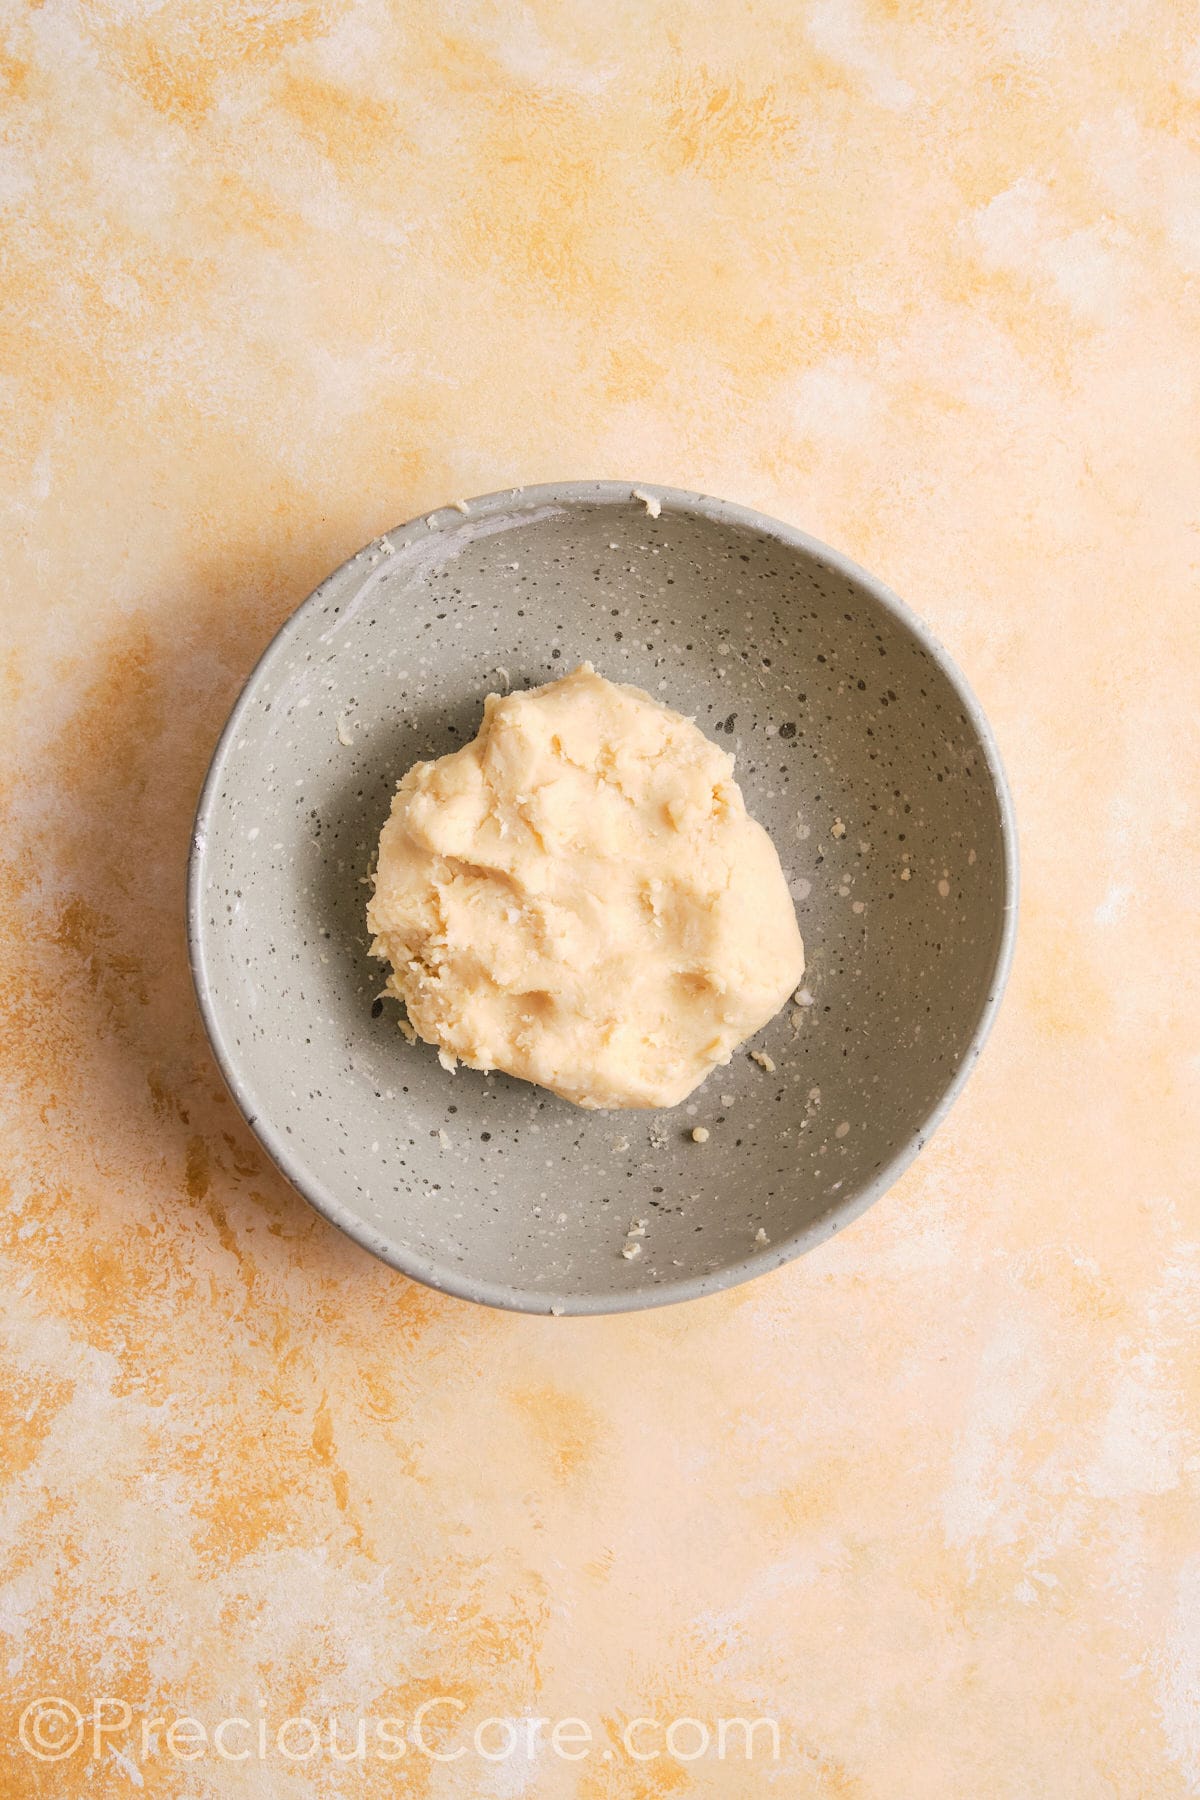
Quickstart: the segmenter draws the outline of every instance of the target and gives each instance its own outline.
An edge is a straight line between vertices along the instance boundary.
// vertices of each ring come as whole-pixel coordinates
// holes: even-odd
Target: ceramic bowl
[[[689,493],[597,481],[504,492],[443,508],[384,536],[339,568],[284,625],[253,672],[220,738],[199,804],[189,876],[189,944],[200,1007],[226,1082],[265,1149],[310,1203],[367,1249],[414,1278],[461,1297],[533,1312],[598,1313],[684,1300],[765,1272],[842,1229],[897,1178],[945,1114],[978,1054],[999,1002],[1015,931],[1016,841],[1010,801],[992,734],[961,676],[921,623],[877,580],[795,529],[735,505]],[[443,1070],[432,1048],[404,1041],[364,924],[368,869],[397,781],[413,762],[455,749],[476,733],[487,691],[543,683],[587,659],[603,674],[660,695],[733,753],[749,810],[771,831],[794,895],[809,962],[802,994],[682,1106],[666,1112],[589,1112],[506,1076]],[[638,1220],[640,1255],[622,1254]]]

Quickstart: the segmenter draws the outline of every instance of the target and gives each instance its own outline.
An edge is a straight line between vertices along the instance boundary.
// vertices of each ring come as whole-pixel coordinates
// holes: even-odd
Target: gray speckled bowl
[[[308,1201],[360,1243],[409,1275],[457,1295],[517,1309],[586,1314],[676,1301],[740,1281],[797,1255],[850,1221],[895,1180],[946,1112],[978,1053],[1002,993],[1015,931],[1016,847],[1010,800],[991,733],[960,675],[915,618],[876,580],[795,529],[720,500],[658,488],[659,517],[627,483],[575,483],[496,494],[428,515],[380,539],[334,573],[282,628],[253,672],[219,743],[199,805],[189,879],[189,940],[200,1007],[226,1080],[263,1145]],[[368,954],[364,880],[397,780],[415,760],[445,754],[474,735],[489,688],[543,683],[583,661],[666,699],[735,753],[749,810],[770,829],[791,882],[809,961],[802,1006],[788,1007],[685,1105],[669,1112],[588,1112],[509,1077],[443,1071],[430,1047],[405,1043],[393,1003],[377,1004],[384,971]],[[635,1220],[646,1221],[638,1257],[621,1255]]]

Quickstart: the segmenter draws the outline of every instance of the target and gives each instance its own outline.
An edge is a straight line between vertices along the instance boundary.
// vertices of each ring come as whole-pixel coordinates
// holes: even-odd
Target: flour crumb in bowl
[[[656,519],[661,515],[661,500],[656,496],[638,488],[633,490],[632,497],[643,503],[649,516]]]
[[[643,1246],[640,1240],[646,1237],[647,1221],[643,1219],[637,1219],[631,1224],[626,1233],[626,1241],[621,1251],[621,1255],[627,1260],[633,1260],[641,1256]]]
[[[776,1063],[769,1053],[764,1050],[749,1051],[749,1059],[754,1062],[765,1072],[769,1074],[776,1072]]]

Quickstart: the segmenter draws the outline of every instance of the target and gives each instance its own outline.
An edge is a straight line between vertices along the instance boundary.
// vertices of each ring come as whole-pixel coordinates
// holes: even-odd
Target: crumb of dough
[[[911,879],[911,870],[907,867],[903,867],[900,872],[900,880],[906,882]]]
[[[639,488],[633,490],[632,497],[642,502],[650,518],[658,518],[661,513],[661,502],[658,497]]]
[[[446,1149],[450,1148],[450,1139],[445,1129],[441,1128],[437,1133],[438,1140],[441,1148]]]
[[[749,1053],[750,1060],[754,1062],[768,1074],[776,1072],[776,1064],[768,1052],[761,1050],[754,1050]]]
[[[764,1228],[759,1227],[755,1234],[755,1242],[764,1244],[769,1241]]]
[[[647,1222],[645,1219],[638,1219],[629,1227],[626,1236],[632,1238],[639,1238],[646,1236]]]
[[[562,1305],[558,1304],[552,1304],[550,1308],[550,1315],[554,1317],[559,1317],[563,1315],[564,1309]]]
[[[804,956],[791,896],[771,839],[749,815],[733,776],[733,759],[688,720],[639,689],[606,681],[587,664],[543,687],[485,699],[481,731],[472,742],[436,761],[418,763],[402,778],[382,834],[367,917],[374,953],[391,966],[386,990],[404,1004],[417,1036],[436,1047],[444,1068],[498,1069],[550,1089],[583,1108],[657,1108],[676,1106],[783,1006],[803,975]],[[655,1126],[650,1143],[664,1148],[668,1137]]]
[[[634,1260],[642,1254],[642,1243],[634,1241],[625,1243],[620,1254],[627,1260]]]
[[[347,725],[344,716],[339,716],[336,722],[336,732],[339,742],[346,747],[351,747],[355,741],[350,733]]]
[[[710,1132],[705,1126],[696,1126],[691,1133],[691,1137],[694,1142],[698,1144],[703,1144],[709,1142]]]
[[[402,1015],[397,1020],[397,1025],[408,1044],[416,1044],[416,1033],[410,1021]]]
[[[838,839],[843,839],[846,835],[846,826],[840,818],[836,818],[831,829],[832,836]]]
[[[468,503],[463,499],[459,498],[454,500],[450,503],[451,508],[466,516],[469,512]]]

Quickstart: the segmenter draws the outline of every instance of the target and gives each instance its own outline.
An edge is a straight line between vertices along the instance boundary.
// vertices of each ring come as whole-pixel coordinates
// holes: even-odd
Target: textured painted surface
[[[620,5],[179,4],[46,2],[0,14],[5,632],[3,1409],[2,1792],[17,1795],[369,1795],[617,1797],[1171,1797],[1200,1791],[1200,1221],[1197,1202],[1197,563],[1200,39],[1188,7],[1144,3]],[[568,1323],[491,1315],[413,1288],[336,1237],[265,1168],[220,1088],[193,1015],[181,932],[182,870],[195,791],[225,709],[274,625],[337,560],[395,520],[457,494],[570,474],[631,474],[744,499],[839,544],[910,598],[969,670],[1005,748],[1024,833],[1024,923],[1008,1005],[968,1093],[920,1165],[843,1239],[752,1288],[655,1316]],[[13,1735],[20,1707],[38,1694],[123,1697],[137,1718],[399,1715],[442,1693],[479,1716],[586,1716],[598,1734],[588,1760],[187,1761],[115,1736],[93,1761],[33,1762]],[[780,1762],[605,1758],[629,1716],[777,1716]]]

